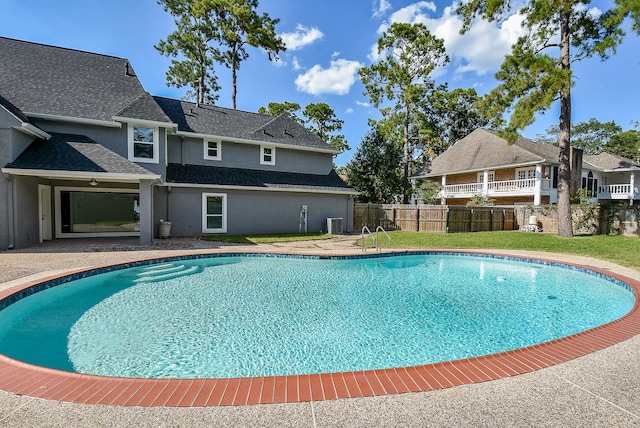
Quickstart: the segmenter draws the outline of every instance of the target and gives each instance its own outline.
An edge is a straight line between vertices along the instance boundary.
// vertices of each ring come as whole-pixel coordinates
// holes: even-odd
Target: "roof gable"
[[[331,151],[335,151],[332,147],[306,128],[287,115],[273,116],[231,109],[209,105],[198,105],[190,102],[154,96],[154,99],[172,121],[178,125],[178,131],[232,139],[293,146]]]
[[[27,115],[32,114],[47,115],[105,121],[112,121],[113,117],[144,97],[150,97],[143,88],[127,59],[0,37],[0,93]],[[162,112],[158,108],[152,120],[158,120]],[[169,121],[165,116],[161,121]]]

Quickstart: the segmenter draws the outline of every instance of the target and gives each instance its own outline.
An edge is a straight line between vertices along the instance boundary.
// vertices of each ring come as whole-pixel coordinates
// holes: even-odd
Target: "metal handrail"
[[[371,232],[368,228],[367,226],[363,226],[361,234],[362,244],[362,251],[364,252],[366,251],[365,246],[365,230],[369,236],[373,239],[373,247],[374,245],[377,249],[377,239]]]
[[[375,239],[376,243],[376,251],[380,251],[380,246],[378,236],[379,231],[382,231],[386,236],[388,240],[388,243],[384,245],[391,247],[392,241],[392,240],[388,233],[386,232],[382,226],[378,226],[376,229],[376,235]]]

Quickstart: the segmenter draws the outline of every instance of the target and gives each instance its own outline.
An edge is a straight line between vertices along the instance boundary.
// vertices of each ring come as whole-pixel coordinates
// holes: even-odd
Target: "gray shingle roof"
[[[640,163],[633,160],[604,152],[597,155],[586,155],[583,157],[583,161],[592,165],[599,169],[605,170],[628,169],[640,169]]]
[[[23,114],[23,112],[6,99],[0,95],[0,106],[4,107],[5,109],[13,115],[19,120],[26,123],[30,123],[29,119]]]
[[[178,130],[184,132],[190,132],[207,135],[269,143],[287,145],[333,151],[332,147],[306,128],[285,114],[277,117],[208,105],[202,105],[198,106],[194,103],[155,96],[154,98],[174,123],[178,124]]]
[[[258,187],[266,189],[282,189],[316,191],[351,194],[355,193],[339,176],[333,169],[328,175],[321,175],[245,169],[194,165],[169,164],[167,168],[167,183],[206,184],[228,186]]]
[[[413,176],[415,177],[434,176],[466,171],[471,171],[537,162],[544,160],[557,161],[559,156],[559,149],[547,143],[534,141],[529,139],[522,138],[511,145],[504,139],[498,136],[495,132],[479,128],[457,142],[443,153],[436,157],[431,163],[426,165]]]
[[[170,122],[162,110],[156,105],[140,83],[127,59],[23,41],[0,37],[0,94],[27,115],[34,113],[106,121],[111,121],[114,116],[124,116],[129,113],[134,118],[166,122]]]
[[[51,133],[51,140],[36,140],[32,143],[12,162],[7,164],[5,168],[72,172],[88,172],[155,176],[155,174],[97,143],[86,136],[60,133]]]

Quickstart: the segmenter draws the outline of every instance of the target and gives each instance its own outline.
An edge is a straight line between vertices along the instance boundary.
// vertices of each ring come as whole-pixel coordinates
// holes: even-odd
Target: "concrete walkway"
[[[319,402],[231,407],[191,408],[152,408],[101,406],[63,403],[13,395],[0,391],[0,427],[101,427],[252,426],[287,427],[429,426],[570,427],[640,427],[640,335],[631,339],[581,358],[527,374],[479,384],[461,386],[438,391]],[[34,279],[69,269],[117,263],[136,259],[198,252],[274,252],[330,254],[360,253],[353,237],[342,237],[329,240],[282,244],[234,245],[192,240],[162,240],[150,248],[138,248],[135,240],[62,240],[39,245],[23,250],[0,252],[0,291],[29,279]],[[557,259],[605,268],[640,280],[640,272],[590,258],[555,255]],[[550,254],[519,251],[516,255],[554,257]]]

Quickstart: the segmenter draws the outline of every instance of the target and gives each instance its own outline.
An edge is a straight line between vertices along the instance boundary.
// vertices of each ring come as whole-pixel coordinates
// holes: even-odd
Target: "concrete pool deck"
[[[63,403],[0,392],[0,426],[282,426],[588,426],[640,426],[640,334],[620,343],[579,358],[528,373],[487,382],[459,386],[435,391],[323,401],[231,407],[153,408]],[[21,250],[0,252],[0,292],[21,283],[79,268],[119,263],[135,259],[205,252],[271,252],[333,254],[361,253],[355,243],[356,237],[341,237],[330,240],[280,244],[234,245],[188,240],[164,240],[150,248],[137,248],[134,240],[108,240],[56,241]],[[640,280],[640,272],[589,258],[528,252],[508,251],[509,255],[544,258],[596,267]]]

